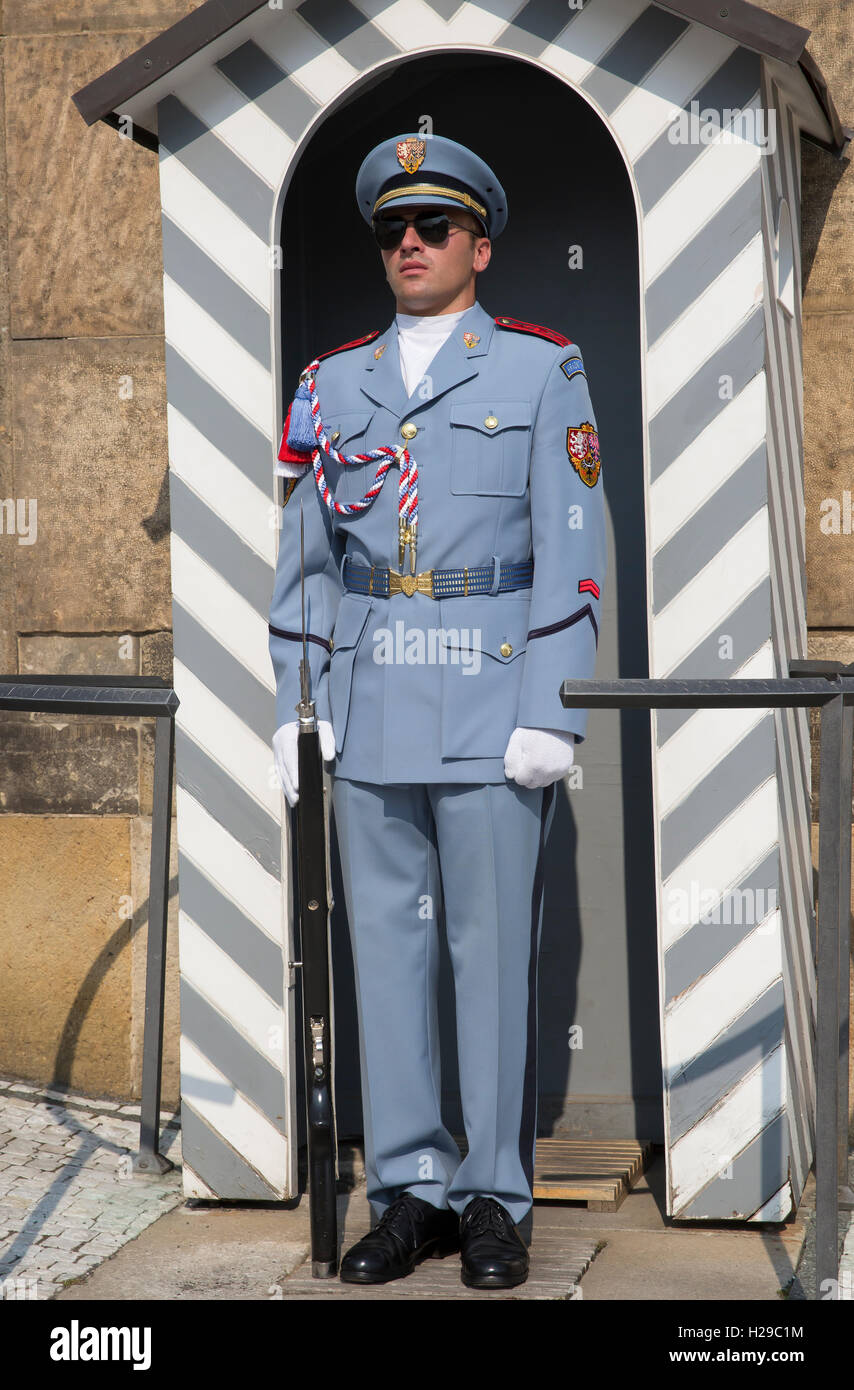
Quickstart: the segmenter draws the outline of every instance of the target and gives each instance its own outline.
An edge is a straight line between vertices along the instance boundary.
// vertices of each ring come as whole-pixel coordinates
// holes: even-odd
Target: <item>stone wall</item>
[[[4,672],[171,676],[169,517],[159,192],[156,156],[100,125],[87,129],[70,94],[196,7],[169,0],[5,0],[0,27],[0,184],[3,226],[0,244],[0,668]],[[154,720],[65,716],[0,714],[0,860],[4,867],[0,921],[0,1074],[63,1084],[111,1098],[137,1098],[140,1093]],[[173,820],[163,1104],[178,1104],[177,861]]]

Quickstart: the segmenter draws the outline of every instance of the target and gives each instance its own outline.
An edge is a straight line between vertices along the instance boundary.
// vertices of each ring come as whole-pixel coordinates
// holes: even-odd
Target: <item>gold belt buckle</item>
[[[415,575],[408,573],[400,573],[389,569],[389,597],[401,592],[408,596],[417,591],[426,593],[433,598],[432,570],[425,571]]]

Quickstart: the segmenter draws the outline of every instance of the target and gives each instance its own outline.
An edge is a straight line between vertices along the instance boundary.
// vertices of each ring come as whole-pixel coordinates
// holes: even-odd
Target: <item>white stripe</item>
[[[465,2],[456,8],[451,18],[447,21],[423,0],[395,0],[392,4],[377,9],[373,17],[373,23],[395,46],[403,51],[432,46],[446,45],[452,42],[492,45],[519,8],[518,0],[496,0],[487,11],[472,3]],[[375,8],[362,3],[359,8],[366,13]]]
[[[742,709],[699,709],[658,750],[656,773],[658,790],[658,814],[663,820],[765,716],[766,710],[746,708]],[[773,653],[770,638],[732,677],[740,679],[759,679],[773,676]]]
[[[573,83],[581,83],[592,71],[599,59],[649,6],[645,0],[616,0],[608,5],[588,4],[539,55],[537,62],[555,71]]]
[[[654,678],[663,678],[681,663],[694,648],[716,630],[726,634],[725,621],[761,581],[768,579],[770,571],[768,520],[767,509],[761,508],[719,551],[660,613],[652,617],[652,651]]]
[[[209,880],[269,937],[280,946],[284,945],[282,884],[280,879],[268,873],[247,849],[232,837],[183,786],[177,785],[176,791],[178,844],[181,853],[187,856]]]
[[[781,1045],[768,1055],[744,1078],[701,1120],[671,1146],[671,1186],[675,1216],[742,1151],[783,1108],[787,1098],[785,1079],[785,1047]]]
[[[288,1156],[288,1140],[238,1092],[226,1076],[213,1065],[186,1036],[182,1035],[180,1042],[181,1096],[205,1121],[221,1137],[272,1186],[278,1196],[283,1196],[285,1191]]]
[[[777,907],[721,960],[665,1010],[663,1048],[666,1083],[671,1087],[678,1076],[695,1058],[714,1045],[715,1039],[734,1025],[741,1015],[782,976],[781,913]],[[722,924],[711,923],[706,929],[710,932],[722,931]]]
[[[650,542],[653,552],[658,551],[685,523],[737,470],[766,438],[766,385],[764,372],[759,372],[709,423],[651,485],[649,490]]]
[[[211,66],[181,86],[181,101],[203,121],[229,149],[270,187],[271,191],[276,188],[295,148],[295,142],[241,91],[236,88],[216,67]]]
[[[280,1071],[284,1068],[285,1015],[283,1011],[246,973],[233,959],[214,942],[188,914],[179,910],[180,950],[181,974],[240,1034]]]
[[[173,405],[167,405],[169,460],[170,470],[204,501],[205,505],[232,529],[237,536],[275,570],[277,505],[272,497],[263,492]]]
[[[719,131],[715,139],[694,160],[643,219],[642,232],[643,254],[648,286],[755,171],[762,156],[759,147],[750,142],[727,135],[727,131]],[[744,109],[750,111],[758,109],[758,99]]]
[[[269,437],[272,384],[271,374],[208,313],[165,273],[163,282],[166,340],[219,394],[255,426],[263,434]]]
[[[682,108],[687,101],[727,59],[739,47],[731,39],[700,24],[691,24],[657,64],[611,113],[610,121],[613,131],[621,141],[629,159],[633,162],[670,126],[674,111]]]
[[[173,685],[180,701],[175,717],[176,724],[256,802],[278,822],[281,812],[281,790],[275,778],[275,764],[270,744],[262,740],[176,656],[174,660]]]
[[[763,241],[760,230],[717,278],[690,305],[647,352],[648,405],[650,418],[656,415],[684,384],[692,378],[718,347],[727,342],[763,299]]]
[[[159,167],[162,211],[218,266],[269,313],[271,306],[271,272],[268,246],[241,219],[182,164],[179,157],[167,154],[161,158]]]
[[[254,674],[261,684],[275,694],[275,678],[269,652],[269,632],[267,616],[259,613],[172,530],[170,538],[173,595],[238,661]]]
[[[218,1200],[218,1194],[208,1187],[187,1163],[186,1157],[182,1156],[183,1191],[185,1198],[196,1198]]]
[[[697,846],[661,884],[661,926],[662,948],[665,952],[697,923],[679,920],[677,911],[680,901],[691,903],[699,885],[700,892],[714,893],[718,902],[745,877],[749,870],[759,864],[778,843],[778,812],[776,778],[772,776],[753,792],[709,835]],[[700,912],[710,916],[711,895],[708,900],[701,899]]]
[[[793,1210],[793,1203],[791,1186],[788,1180],[762,1207],[748,1219],[754,1222],[781,1221]]]
[[[276,16],[275,26],[267,28],[257,39],[259,47],[300,87],[317,103],[318,109],[329,102],[355,80],[359,72],[335,48],[331,47],[293,10]]]

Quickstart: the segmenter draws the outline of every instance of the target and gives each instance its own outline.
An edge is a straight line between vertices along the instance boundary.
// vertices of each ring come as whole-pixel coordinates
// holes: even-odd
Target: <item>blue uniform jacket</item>
[[[268,641],[276,679],[276,725],[297,719],[300,655],[300,501],[304,515],[305,605],[312,692],[319,719],[330,719],[336,735],[336,775],[374,783],[504,782],[503,755],[516,725],[586,734],[587,710],[564,709],[558,696],[562,679],[593,677],[606,555],[603,495],[595,420],[578,347],[502,326],[475,302],[428,365],[426,377],[409,398],[402,380],[395,322],[369,342],[325,357],[315,375],[324,428],[338,451],[347,455],[402,442],[401,426],[410,422],[418,429],[407,445],[418,466],[417,572],[534,559],[532,586],[509,592],[435,599],[421,592],[383,597],[347,592],[341,574],[345,553],[355,562],[398,569],[398,465],[391,464],[380,494],[364,511],[342,516],[326,507],[310,467],[289,489],[283,509]],[[360,500],[375,477],[377,461],[343,467],[321,454],[327,481],[338,501]],[[408,547],[402,571],[410,572]]]

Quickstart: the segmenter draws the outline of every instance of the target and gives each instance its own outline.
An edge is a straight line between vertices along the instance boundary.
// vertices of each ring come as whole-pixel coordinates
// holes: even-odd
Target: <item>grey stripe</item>
[[[225,395],[202,378],[167,340],[165,347],[168,398],[171,405],[183,415],[218,451],[222,453],[252,482],[266,494],[270,491],[274,454],[271,441],[231,404]]]
[[[700,113],[707,108],[715,109],[719,118],[725,108],[744,110],[760,89],[761,62],[758,54],[739,46],[720,66],[702,86],[683,103],[682,109],[689,114],[692,100],[698,101]],[[679,144],[670,141],[668,126],[646,151],[642,153],[633,165],[644,215],[650,210],[708,147],[700,142]]]
[[[787,514],[786,502],[799,495],[793,474],[792,444],[785,401],[786,386],[779,335],[779,324],[775,298],[771,305],[769,352],[773,357],[768,374],[770,408],[768,412],[780,500],[773,512],[771,530],[775,539],[779,530],[784,548],[782,564],[778,551],[777,558],[778,575],[793,608],[794,629],[786,615],[787,652],[798,651],[797,618],[800,606],[798,602],[802,575],[805,571],[805,555],[799,520]],[[764,254],[766,279],[769,285],[773,285],[773,267],[767,240],[770,230],[766,225]],[[794,459],[799,458],[799,448],[794,448]],[[785,436],[785,446],[781,449],[781,434]],[[791,535],[794,542],[794,555],[789,539]],[[790,376],[789,380],[796,381],[796,376]]]
[[[789,499],[798,496],[800,488],[793,471],[800,466],[802,426],[796,420],[797,438],[793,440],[790,433],[789,414],[786,404],[786,377],[781,340],[782,327],[774,291],[774,269],[770,246],[773,233],[764,208],[762,217],[766,284],[771,298],[770,313],[770,345],[773,349],[773,372],[769,373],[772,404],[770,422],[777,458],[781,488]],[[797,600],[800,592],[805,605],[805,593],[801,590],[802,578],[805,574],[804,543],[798,519],[783,512],[777,520],[786,538],[786,570],[781,572],[797,614],[799,606]],[[790,349],[788,355],[789,381],[796,383],[800,365],[793,362]],[[797,633],[789,633],[789,652],[796,648]],[[770,183],[774,204],[777,199],[773,166]],[[789,534],[794,540],[794,556],[788,542]],[[781,453],[781,433],[786,441]]]
[[[297,13],[332,47],[359,71],[400,51],[366,17],[350,0],[305,0],[297,8]]]
[[[647,344],[651,347],[667,328],[679,318],[744,249],[754,237],[760,225],[761,173],[756,169],[648,286],[645,297]]]
[[[620,36],[612,46],[598,61],[581,85],[601,107],[605,113],[611,113],[628,94],[632,87],[641,85],[644,77],[689,27],[688,22],[650,5]]]
[[[724,756],[689,794],[660,821],[661,867],[662,879],[666,879],[703,840],[725,821],[746,798],[774,773],[774,748],[773,715],[769,713],[728,753]]]
[[[244,848],[271,874],[279,878],[281,871],[281,826],[231,776],[221,765],[213,760],[180,726],[176,726],[176,756],[178,785],[190,792],[225,829]],[[273,767],[273,754],[271,749],[269,766]]]
[[[247,603],[267,620],[275,578],[275,569],[255,551],[174,472],[170,476],[170,506],[172,530],[226,581]]]
[[[280,1192],[269,1185],[193,1108],[185,1090],[181,1102],[181,1132],[183,1160],[218,1197],[236,1200],[280,1200]]]
[[[273,941],[231,900],[179,849],[180,906],[244,973],[280,1007],[284,1007],[284,962],[282,948]]]
[[[778,979],[691,1063],[687,1069],[671,1082],[669,1091],[670,1139],[673,1144],[700,1120],[773,1049],[784,1034],[784,992],[782,979]]]
[[[170,94],[158,102],[158,124],[161,152],[171,153],[265,243],[269,242],[273,190],[175,96]]]
[[[249,295],[163,212],[162,219],[163,257],[164,271],[242,347],[266,369],[271,370],[270,333],[270,318],[266,310]]]
[[[298,140],[319,111],[319,104],[285,72],[278,63],[253,40],[249,40],[217,62],[216,66],[230,82],[258,107],[261,112],[292,139]]]
[[[568,9],[564,0],[529,0],[500,34],[496,42],[513,49],[523,55],[537,57],[577,18],[581,11]],[[446,0],[453,14],[459,7],[458,0]],[[447,17],[437,4],[433,2],[433,8]],[[570,41],[567,37],[560,46],[567,47]]]
[[[678,1220],[721,1219],[748,1219],[778,1192],[788,1179],[789,1131],[787,1116],[784,1109],[732,1160],[729,1178],[717,1177],[708,1184],[685,1206],[673,1214]]]
[[[173,594],[173,644],[176,655],[213,694],[225,704],[264,742],[270,742],[275,730],[275,698],[258,678],[224,647],[183,606]]]
[[[721,921],[708,923],[698,922],[680,936],[664,954],[665,996],[668,1006],[687,988],[717,965],[753,928],[754,924]],[[771,892],[777,893],[779,899],[781,879],[778,848],[773,848],[759,864],[751,868],[740,880],[733,890],[729,916],[734,917],[743,892],[748,891],[754,896],[747,901],[761,902],[767,907],[772,906]]]
[[[750,456],[653,556],[653,610],[657,615],[707,565],[736,534],[766,503],[765,445],[764,440]]]
[[[765,334],[763,309],[760,304],[754,308],[726,342],[719,346],[695,373],[651,419],[649,425],[651,452],[651,482],[655,480],[685,449],[730,402],[720,398],[720,376],[731,376],[733,399],[763,369],[765,357]]]
[[[763,580],[722,620],[719,629],[704,638],[669,675],[668,679],[706,678],[727,679],[768,641],[770,595],[768,582]],[[657,717],[657,744],[659,748],[696,713],[690,709],[659,710]],[[732,639],[733,656],[720,658],[720,641],[725,635]]]
[[[272,1061],[242,1035],[235,1026],[205,999],[183,975],[180,982],[180,1008],[181,1032],[231,1083],[235,1088],[266,1116],[278,1131],[283,1132],[286,1102],[284,1078]],[[200,1175],[204,1176],[206,1170],[202,1167]]]
[[[775,495],[772,479],[776,479],[777,494],[782,490],[776,442],[776,409],[773,402],[774,393],[772,389],[766,417],[770,424],[769,475],[769,545],[772,580],[772,611],[774,618],[775,653],[780,675],[788,674],[788,654],[797,648],[786,610],[785,574],[780,556],[780,501]],[[779,619],[777,619],[773,602],[775,597],[779,608]],[[785,547],[785,535],[782,541]]]

